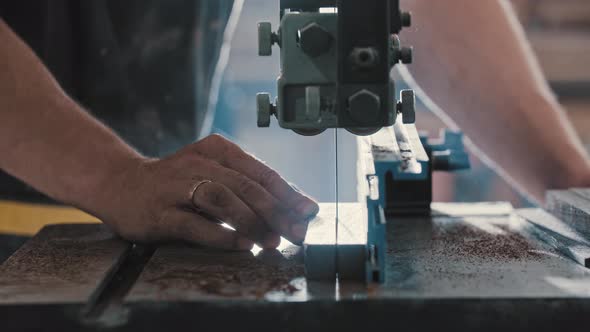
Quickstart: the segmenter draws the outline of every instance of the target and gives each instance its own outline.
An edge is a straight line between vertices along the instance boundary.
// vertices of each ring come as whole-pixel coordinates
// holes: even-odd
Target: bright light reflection
[[[283,250],[288,248],[289,247],[293,246],[293,244],[284,238],[282,237],[279,245],[276,250],[277,250],[280,252]],[[254,255],[258,255],[262,250],[262,248],[257,245],[254,245],[253,249],[251,251]]]

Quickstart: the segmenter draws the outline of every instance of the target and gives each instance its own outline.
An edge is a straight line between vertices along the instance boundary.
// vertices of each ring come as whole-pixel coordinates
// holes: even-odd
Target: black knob
[[[410,12],[402,12],[401,15],[401,23],[403,27],[410,27],[412,23],[412,17]]]
[[[415,94],[413,90],[402,90],[400,94],[400,100],[397,105],[397,111],[402,114],[402,119],[404,124],[411,124],[415,123]]]
[[[411,64],[413,61],[413,48],[411,47],[402,47],[400,51],[400,61],[405,64]]]

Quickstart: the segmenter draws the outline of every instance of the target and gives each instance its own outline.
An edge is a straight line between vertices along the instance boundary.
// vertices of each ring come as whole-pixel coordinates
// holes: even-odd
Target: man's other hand
[[[145,242],[179,240],[229,250],[250,250],[255,243],[264,248],[277,248],[282,235],[293,243],[300,244],[305,236],[308,221],[318,213],[319,207],[313,200],[293,188],[274,170],[221,136],[213,135],[186,147],[173,155],[163,159],[142,160],[139,164],[114,176],[115,183],[106,187],[113,188],[102,193],[110,204],[101,209],[103,221],[122,237],[132,241]],[[220,221],[230,226],[235,230],[223,226]]]

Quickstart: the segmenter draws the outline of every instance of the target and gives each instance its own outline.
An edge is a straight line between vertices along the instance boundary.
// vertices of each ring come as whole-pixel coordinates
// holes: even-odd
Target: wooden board
[[[584,198],[590,202],[590,189],[582,188],[574,188],[570,190],[575,193]]]
[[[556,191],[548,191],[546,199],[547,210],[572,227],[587,236],[590,236],[590,200],[581,195],[575,190],[560,190]]]
[[[336,234],[336,204],[321,204],[320,211],[317,217],[309,223],[308,230],[303,246],[305,261],[305,274],[311,280],[335,280],[336,276],[336,247],[337,243]]]
[[[536,208],[531,208],[527,209],[521,209],[517,211],[517,215],[529,222],[531,226],[528,230],[533,237],[535,237],[549,245],[567,257],[585,267],[590,268],[590,243],[586,238],[569,226],[544,210]]]
[[[523,299],[564,298],[572,296],[590,297],[590,272],[542,242],[533,240],[522,234],[525,222],[510,215],[504,215],[501,210],[498,215],[474,216],[455,216],[394,220],[388,226],[389,245],[387,279],[386,284],[373,293],[379,298],[462,299],[476,298],[488,300],[502,298]]]
[[[487,216],[509,216],[514,210],[512,205],[508,202],[492,202],[470,203],[437,203],[435,202],[431,204],[431,214],[434,216],[454,216],[458,217],[480,216],[480,217]]]
[[[62,225],[46,226],[40,232],[0,266],[0,305],[19,304],[74,303],[87,303],[104,278],[111,272],[130,247],[128,243],[117,238],[102,225],[81,224],[79,225]]]
[[[336,285],[307,281],[304,275],[301,249],[284,241],[279,250],[246,253],[226,252],[179,245],[162,246],[155,253],[117,311],[106,310],[102,322],[129,331],[173,330],[201,326],[250,330],[266,326],[276,330],[325,330],[329,327],[358,331],[368,320],[380,326],[394,322],[400,327],[425,327],[435,321],[440,329],[483,326],[492,331],[515,326],[522,330],[541,328],[556,320],[578,323],[590,314],[590,272],[553,248],[522,234],[525,221],[505,213],[506,208],[499,205],[495,211],[489,210],[483,215],[473,215],[458,208],[440,208],[451,212],[431,217],[390,219],[388,227],[387,276],[386,284],[367,287],[362,283],[343,282]],[[7,289],[27,288],[26,301],[10,306],[0,301],[0,320],[10,328],[44,326],[51,330],[82,331],[74,311],[60,311],[53,301],[81,301],[89,296],[85,285],[93,284],[91,276],[99,276],[98,268],[113,257],[113,238],[99,230],[71,225],[71,229],[46,229],[41,238],[28,245],[29,251],[17,253],[9,267],[3,266],[0,287],[5,295]],[[13,325],[10,318],[16,315],[27,322]],[[38,305],[24,306],[20,303],[48,303],[48,306]],[[34,257],[28,263],[16,257]],[[42,283],[35,276],[51,281]],[[42,272],[51,267],[52,273]],[[63,265],[64,257],[71,258]]]
[[[295,247],[285,247],[279,252],[259,252],[255,254],[225,253],[187,247],[165,247],[158,249],[126,299],[126,303],[169,300],[198,302],[228,299],[264,299],[270,301],[304,301],[369,298],[387,301],[472,298],[485,299],[506,298],[529,299],[581,297],[590,299],[590,272],[550,246],[522,234],[526,222],[506,213],[506,206],[498,204],[495,212],[488,208],[484,216],[467,216],[460,211],[442,216],[414,218],[398,218],[389,220],[388,231],[387,272],[385,284],[368,288],[362,283],[343,282],[337,289],[332,285],[307,281],[304,276],[300,250]]]
[[[363,203],[340,203],[338,207],[339,211],[339,218],[337,238],[337,249],[336,262],[339,280],[345,281],[352,280],[362,282],[366,279],[367,244],[368,238],[368,221],[367,202]]]
[[[184,246],[176,246],[172,245],[158,248],[126,298],[126,302],[149,301],[219,301],[232,299],[251,300],[271,298],[275,295],[281,297],[285,295],[294,296],[304,287],[298,285],[297,278],[303,280],[304,274],[301,254],[298,247],[288,247],[278,251],[262,251],[255,255],[251,252],[227,252]]]

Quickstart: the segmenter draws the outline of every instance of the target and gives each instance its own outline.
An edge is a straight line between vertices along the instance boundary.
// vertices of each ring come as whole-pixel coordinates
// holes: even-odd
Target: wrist
[[[89,174],[87,183],[80,190],[71,204],[95,216],[103,221],[110,218],[113,211],[119,209],[119,205],[123,203],[128,191],[132,190],[137,184],[136,178],[139,171],[150,159],[136,154],[114,160],[110,160],[101,167],[98,166],[95,173]]]

